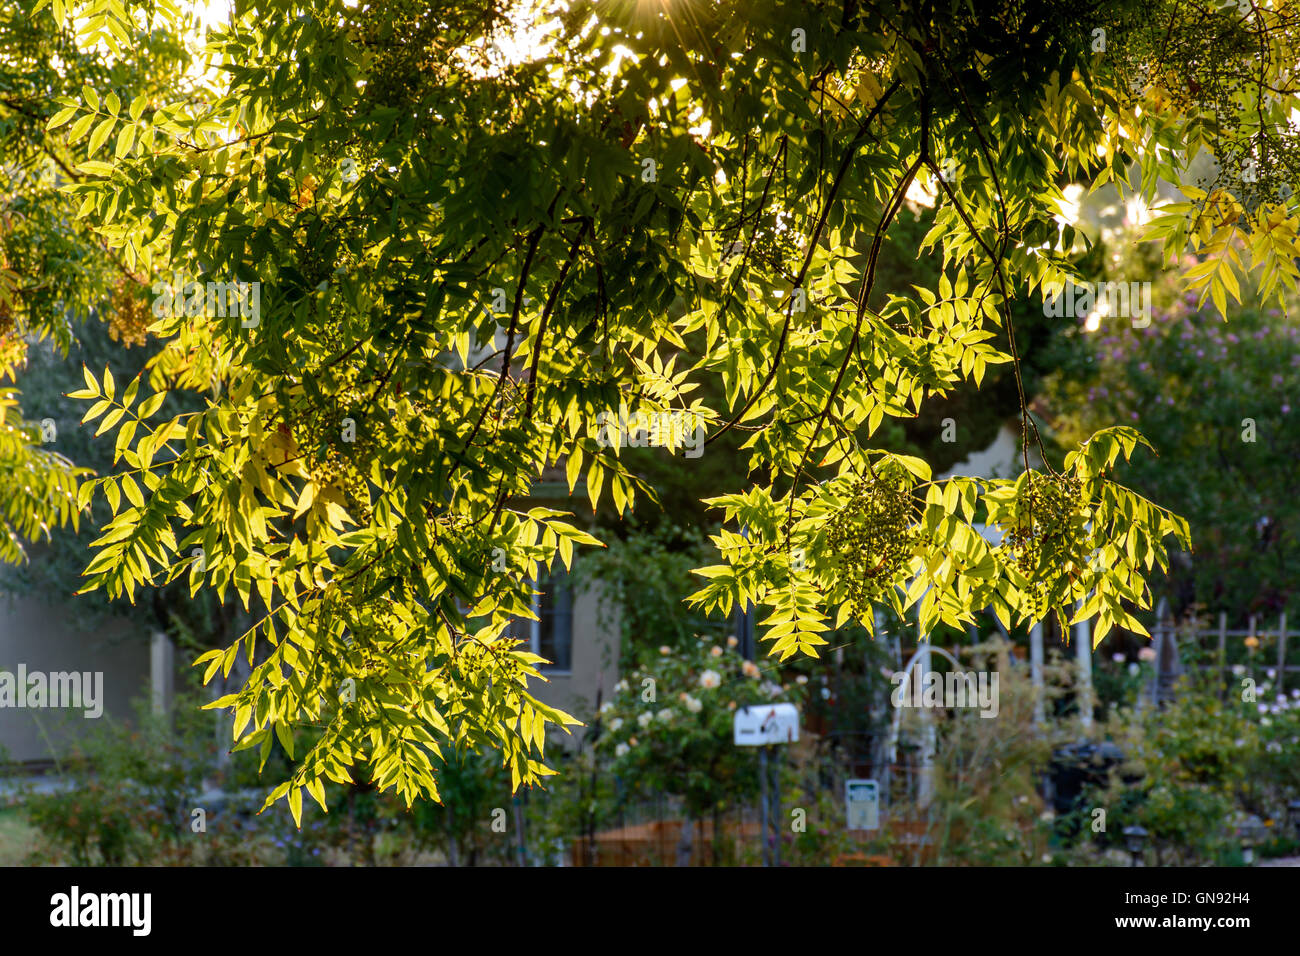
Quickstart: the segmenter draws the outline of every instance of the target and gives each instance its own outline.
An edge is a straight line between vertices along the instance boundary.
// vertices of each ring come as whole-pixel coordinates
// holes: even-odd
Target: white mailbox
[[[742,746],[759,746],[771,744],[782,744],[797,741],[799,728],[798,711],[795,705],[787,703],[777,703],[736,708],[734,719],[734,744]]]

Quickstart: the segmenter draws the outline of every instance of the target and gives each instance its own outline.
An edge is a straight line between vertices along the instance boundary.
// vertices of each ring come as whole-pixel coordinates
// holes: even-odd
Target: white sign
[[[741,746],[758,746],[793,742],[798,740],[798,711],[795,705],[787,703],[766,704],[737,708],[734,717],[734,744]]]
[[[848,815],[848,829],[879,830],[879,794],[877,781],[869,779],[851,779],[846,781],[846,799]]]

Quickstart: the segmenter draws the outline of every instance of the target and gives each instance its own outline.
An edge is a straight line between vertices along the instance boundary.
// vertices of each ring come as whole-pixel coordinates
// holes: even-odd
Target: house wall
[[[1016,477],[1023,468],[1020,449],[1020,435],[1018,423],[1003,425],[991,443],[985,448],[974,453],[964,461],[956,463],[952,468],[936,477],[941,479],[953,476],[973,476],[993,478]],[[1041,468],[1042,462],[1036,448],[1031,446],[1029,453],[1030,467]]]
[[[16,675],[19,664],[25,664],[28,672],[103,672],[103,718],[128,719],[134,715],[133,699],[151,697],[151,653],[157,656],[159,648],[125,621],[98,632],[80,631],[72,620],[64,621],[53,606],[39,599],[0,600],[0,670]],[[531,679],[529,689],[539,700],[576,716],[595,709],[598,688],[607,700],[618,677],[619,621],[598,582],[575,593],[572,616],[572,669],[568,672],[545,674],[547,681]],[[19,762],[47,761],[66,752],[71,744],[91,726],[81,709],[21,709],[0,707],[0,759]],[[559,734],[556,741],[565,747],[576,746],[586,728],[571,728],[572,736]],[[155,663],[169,669],[168,661]]]
[[[529,691],[541,701],[581,719],[581,714],[595,710],[597,690],[603,690],[603,699],[608,699],[618,678],[619,624],[617,614],[600,585],[595,583],[575,593],[573,606],[572,671],[567,673],[544,673],[548,681],[530,680]],[[586,728],[571,728],[572,736],[558,734],[555,739],[565,746],[576,746]]]
[[[78,629],[71,615],[61,615],[56,607],[40,599],[0,599],[0,670],[17,675],[18,664],[25,664],[28,672],[103,672],[103,713],[100,719],[133,717],[132,698],[147,697],[150,691],[150,645],[146,634],[123,622],[93,633]],[[67,746],[93,722],[79,709],[1,707],[0,712],[0,759],[15,761],[46,761],[67,751]]]

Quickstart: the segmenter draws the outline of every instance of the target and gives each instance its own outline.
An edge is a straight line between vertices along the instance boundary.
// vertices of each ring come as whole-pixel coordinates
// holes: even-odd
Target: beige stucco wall
[[[541,701],[580,718],[595,709],[597,688],[603,689],[603,699],[608,699],[618,678],[619,623],[616,614],[599,584],[593,584],[575,593],[573,611],[572,671],[568,673],[547,674],[548,681],[531,680],[529,690]],[[565,746],[575,746],[585,728],[572,728],[572,737],[560,734],[554,738]]]
[[[38,599],[0,599],[0,670],[16,674],[20,662],[31,672],[103,672],[103,716],[98,719],[132,717],[131,700],[149,695],[150,657],[149,641],[143,629],[137,633],[125,622],[91,633],[78,630],[69,615],[60,615],[58,608]],[[59,752],[92,722],[80,709],[24,709],[5,707],[0,708],[0,749],[5,759],[16,761],[41,761],[51,759],[51,744]]]

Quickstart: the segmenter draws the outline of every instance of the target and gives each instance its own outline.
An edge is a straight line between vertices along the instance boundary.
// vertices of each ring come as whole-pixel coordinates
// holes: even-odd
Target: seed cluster
[[[337,488],[349,502],[351,514],[363,522],[370,519],[370,497],[367,477],[374,450],[374,437],[366,418],[369,396],[364,384],[368,379],[364,364],[355,353],[317,372],[317,384],[324,395],[333,397],[335,401],[310,406],[290,423],[296,443],[306,456],[306,464],[317,485]],[[349,348],[337,324],[322,331],[328,353],[337,357]],[[355,433],[350,441],[345,438],[344,419],[351,419]]]
[[[1007,544],[1013,554],[1016,565],[1032,582],[1029,602],[1033,618],[1039,620],[1046,616],[1051,584],[1071,567],[1081,561],[1081,549],[1085,544],[1084,512],[1081,481],[1073,475],[1048,475],[1033,473],[1017,502],[1015,521],[1007,535]]]
[[[834,556],[840,579],[847,587],[849,603],[855,614],[861,618],[870,613],[873,606],[913,554],[920,534],[913,526],[916,510],[916,502],[898,474],[859,480],[850,501],[829,520],[826,540]]]
[[[145,298],[141,293],[141,287],[131,279],[123,277],[114,285],[109,306],[109,331],[110,337],[128,347],[135,345],[144,345],[147,340],[147,329],[153,320],[149,306]]]
[[[1237,4],[1223,3],[1208,11],[1198,5],[1172,6],[1145,0],[1129,11],[1130,21],[1113,25],[1105,56],[1114,63],[1133,101],[1152,100],[1157,110],[1169,106],[1187,116],[1202,117],[1212,153],[1218,160],[1216,174],[1197,178],[1197,185],[1209,192],[1222,188],[1231,192],[1250,213],[1260,204],[1288,200],[1300,185],[1300,138],[1284,119],[1269,115],[1272,107],[1300,88],[1300,77],[1294,76],[1295,51],[1300,48],[1300,14],[1282,5],[1245,17]],[[1156,32],[1142,26],[1153,22],[1168,24]],[[1242,107],[1259,101],[1259,109]]]

